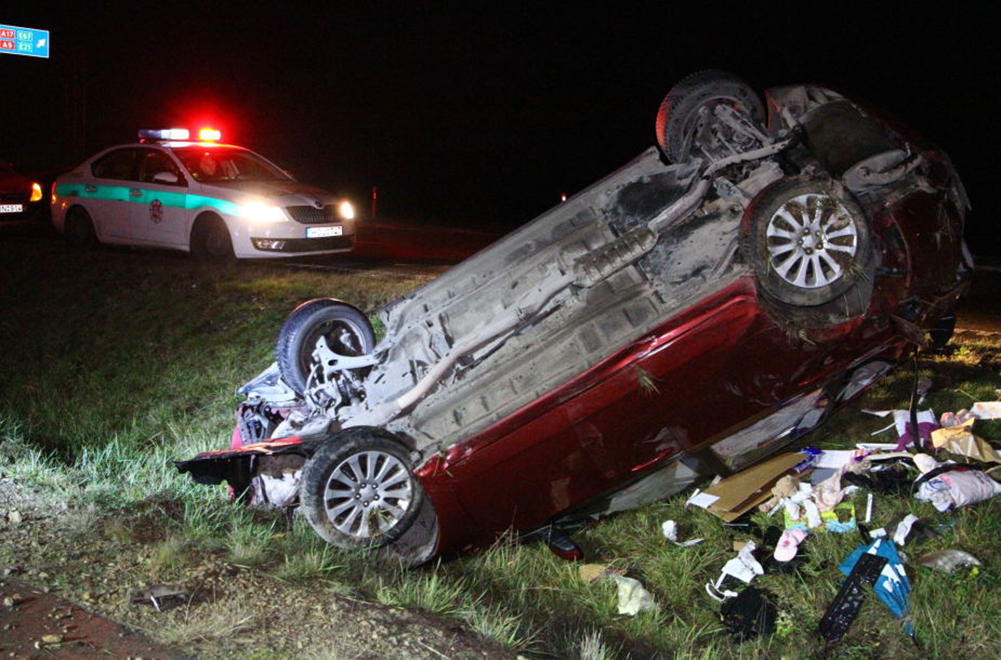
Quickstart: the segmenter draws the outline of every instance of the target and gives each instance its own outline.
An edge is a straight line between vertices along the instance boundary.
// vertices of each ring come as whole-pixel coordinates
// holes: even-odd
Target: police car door
[[[92,163],[91,170],[92,178],[84,183],[84,189],[77,200],[88,212],[94,224],[98,236],[102,241],[115,243],[128,242],[132,240],[130,190],[138,177],[137,166],[138,148],[123,148],[114,150],[102,156]]]
[[[133,234],[137,242],[166,245],[183,245],[187,244],[185,203],[188,183],[180,170],[167,153],[159,149],[143,148],[139,155],[139,182],[130,192]]]

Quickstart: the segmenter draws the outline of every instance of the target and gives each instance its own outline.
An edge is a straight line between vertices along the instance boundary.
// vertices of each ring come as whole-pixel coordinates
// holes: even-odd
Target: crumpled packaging
[[[973,470],[963,471],[947,472],[921,484],[914,496],[920,500],[929,501],[941,512],[986,500],[1001,494],[1001,485],[984,472]]]
[[[639,581],[631,578],[615,575],[610,576],[618,586],[618,613],[633,616],[644,611],[654,610],[656,606],[652,596]]]
[[[1001,455],[992,446],[972,432],[973,419],[968,422],[957,426],[938,429],[932,432],[932,442],[935,449],[944,449],[952,453],[961,455],[985,462],[992,462],[1001,464]]]

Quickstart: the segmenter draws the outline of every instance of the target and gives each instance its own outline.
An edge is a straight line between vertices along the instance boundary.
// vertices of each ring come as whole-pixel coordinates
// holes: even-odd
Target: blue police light
[[[189,130],[182,128],[171,128],[167,129],[139,129],[138,134],[141,141],[149,139],[154,140],[188,140],[190,136]]]

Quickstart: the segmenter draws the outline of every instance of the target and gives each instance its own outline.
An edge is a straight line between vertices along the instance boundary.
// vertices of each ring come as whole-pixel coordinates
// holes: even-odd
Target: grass
[[[904,551],[915,555],[951,547],[967,550],[984,562],[978,574],[943,575],[911,563],[913,616],[918,632],[916,645],[880,604],[870,597],[844,642],[829,650],[816,633],[816,625],[839,587],[838,562],[858,544],[855,536],[816,535],[807,540],[808,560],[796,574],[766,574],[754,583],[774,593],[787,625],[780,634],[738,645],[730,639],[703,587],[734,554],[732,542],[746,539],[703,510],[684,508],[684,495],[605,520],[573,535],[591,560],[621,569],[644,584],[659,604],[657,611],[626,618],[617,614],[615,584],[581,582],[574,564],[561,561],[540,544],[519,544],[505,538],[482,551],[412,570],[378,564],[369,556],[326,547],[299,515],[290,523],[280,511],[249,511],[230,504],[223,489],[201,486],[174,471],[171,461],[228,444],[236,387],[268,365],[276,332],[285,315],[302,300],[327,295],[349,300],[367,312],[417,286],[418,281],[285,270],[265,265],[204,267],[174,255],[123,252],[72,253],[55,244],[0,244],[4,268],[0,302],[0,471],[90,509],[76,532],[111,552],[143,546],[150,575],[166,581],[184,578],[208,557],[279,579],[287,588],[332,593],[447,616],[517,652],[537,657],[600,659],[620,657],[797,657],[835,655],[846,658],[993,655],[1001,648],[1001,503],[995,500],[945,516],[910,498],[876,496],[875,523],[909,510],[934,524],[951,524],[940,538]],[[935,384],[925,403],[939,413],[994,399],[1001,384],[1001,345],[969,340],[922,359],[920,372]],[[900,369],[834,418],[810,440],[825,447],[852,446],[886,423],[859,410],[904,407],[910,395],[910,369]],[[172,614],[156,637],[165,641],[193,637],[209,643],[219,629],[237,635],[255,622],[237,604],[224,598]],[[702,536],[706,542],[688,549],[665,542],[659,525],[668,518],[680,522],[684,538]],[[977,430],[990,441],[1001,442],[1001,422],[981,424]],[[773,522],[757,513],[759,524]],[[864,495],[855,504],[864,511]]]

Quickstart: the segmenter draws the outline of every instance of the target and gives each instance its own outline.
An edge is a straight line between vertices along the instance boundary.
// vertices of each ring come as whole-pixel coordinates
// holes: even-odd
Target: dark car
[[[33,179],[17,171],[12,164],[0,161],[0,222],[13,221],[39,220],[47,209],[47,194],[41,181]]]
[[[972,265],[962,241],[966,196],[948,157],[917,134],[862,103],[820,86],[802,85],[769,89],[764,102],[733,74],[711,70],[686,78],[666,95],[656,121],[658,146],[428,284],[379,310],[387,334],[377,343],[367,316],[342,301],[311,300],[293,311],[279,332],[276,363],[245,386],[232,447],[177,464],[205,484],[227,481],[243,501],[301,506],[312,527],[327,541],[340,547],[379,546],[415,562],[489,542],[511,528],[523,536],[544,531],[552,543],[565,521],[632,508],[676,493],[703,476],[741,470],[802,436],[885,373],[932,330],[940,341],[950,333],[951,308],[968,284]]]

